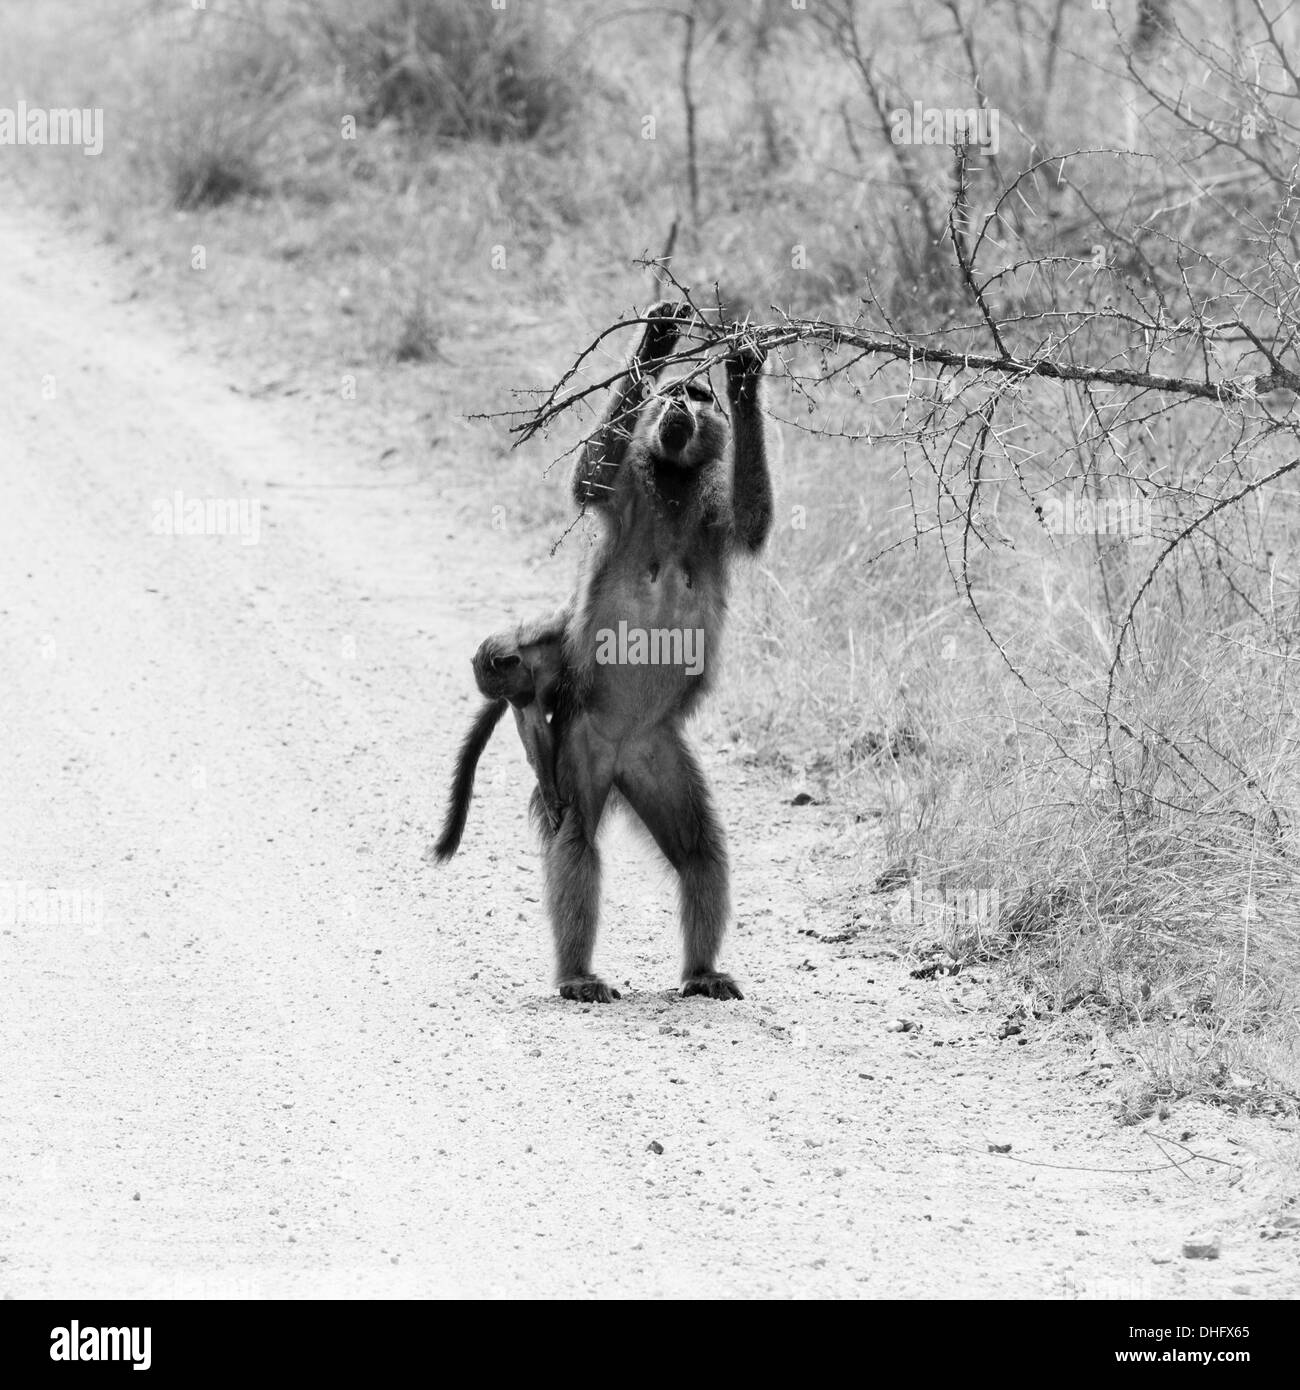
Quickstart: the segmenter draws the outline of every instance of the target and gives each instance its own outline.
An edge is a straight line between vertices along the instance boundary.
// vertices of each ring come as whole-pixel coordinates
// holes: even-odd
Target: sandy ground
[[[461,857],[440,872],[420,860],[440,814],[454,743],[473,703],[467,658],[483,632],[551,601],[517,542],[449,520],[454,476],[423,478],[401,452],[382,466],[386,423],[354,409],[350,431],[330,412],[253,390],[247,363],[214,355],[140,298],[108,253],[6,216],[0,223],[0,653],[0,885],[26,883],[30,899],[1,922],[0,1293],[6,1296],[524,1295],[529,1296],[1283,1296],[1300,1290],[1294,1240],[1259,1239],[1289,1137],[1275,1127],[1192,1106],[1140,1128],[1116,1127],[1107,1084],[1124,1059],[1035,1035],[1000,1041],[979,972],[936,983],[911,980],[885,931],[835,943],[834,865],[877,853],[871,835],[835,844],[823,809],[789,806],[790,790],[717,746],[703,749],[731,835],[738,920],[723,961],[747,989],[743,1004],[679,999],[671,882],[636,835],[614,829],[599,968],[626,996],[612,1007],[566,1005],[553,992],[536,852],[525,821],[524,762],[507,725],[490,753]],[[259,502],[259,537],[154,535],[155,502],[176,494]],[[49,889],[84,893],[77,922],[40,921]],[[1210,1225],[1224,1240],[1217,1262],[1183,1259],[1181,1241]],[[1220,1160],[1171,1166],[1146,1129]],[[887,1032],[898,1016],[921,1022],[921,1032]]]

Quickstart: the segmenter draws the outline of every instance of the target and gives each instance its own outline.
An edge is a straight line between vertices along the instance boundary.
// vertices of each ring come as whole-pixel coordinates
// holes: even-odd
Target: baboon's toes
[[[683,997],[699,995],[718,1000],[739,1000],[745,997],[733,978],[724,973],[708,971],[695,974],[686,978],[683,982],[681,993]]]
[[[613,989],[597,976],[590,975],[565,978],[560,982],[559,991],[562,998],[589,1003],[608,1003],[621,998],[619,991]]]

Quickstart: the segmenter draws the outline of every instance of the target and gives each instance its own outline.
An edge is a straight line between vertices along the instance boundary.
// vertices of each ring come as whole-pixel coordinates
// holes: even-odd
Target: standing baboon
[[[557,793],[564,810],[557,829],[538,814],[543,839],[547,905],[556,943],[560,994],[566,998],[603,1002],[619,996],[592,971],[601,890],[597,831],[612,790],[638,815],[677,873],[685,952],[682,993],[724,999],[743,997],[733,979],[715,968],[730,908],[726,841],[698,761],[683,737],[683,723],[711,684],[725,616],[730,556],[760,550],[771,528],[772,500],[759,398],[763,358],[756,350],[741,351],[726,362],[731,427],[705,383],[664,378],[663,363],[675,348],[686,307],[660,303],[650,310],[642,341],[574,471],[575,500],[598,515],[603,529],[584,571],[564,637],[564,657],[552,723]],[[681,658],[690,638],[703,660],[663,660],[673,641]]]
[[[688,309],[665,303],[652,307],[642,340],[574,471],[574,497],[600,517],[602,534],[590,555],[573,604],[550,617],[486,639],[474,659],[475,679],[487,699],[460,749],[446,823],[432,853],[441,862],[454,855],[464,829],[477,762],[509,702],[538,782],[531,806],[543,838],[547,905],[556,944],[560,993],[566,998],[605,1003],[619,996],[592,969],[600,896],[599,826],[612,792],[619,794],[639,817],[676,871],[685,948],[682,992],[724,999],[743,997],[733,979],[715,967],[730,908],[726,840],[701,769],[682,732],[685,720],[711,684],[724,620],[731,555],[760,550],[771,528],[772,500],[759,395],[763,357],[744,349],[726,362],[731,425],[706,384],[663,375]]]

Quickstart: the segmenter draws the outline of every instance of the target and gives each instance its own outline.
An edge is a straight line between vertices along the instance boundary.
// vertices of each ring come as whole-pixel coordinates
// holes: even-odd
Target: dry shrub
[[[501,142],[532,139],[561,125],[574,107],[579,78],[572,57],[559,54],[554,16],[537,5],[514,3],[500,10],[474,0],[372,0],[371,4],[322,7],[314,22],[362,99],[365,117],[372,123],[391,118],[412,129],[444,138]]]

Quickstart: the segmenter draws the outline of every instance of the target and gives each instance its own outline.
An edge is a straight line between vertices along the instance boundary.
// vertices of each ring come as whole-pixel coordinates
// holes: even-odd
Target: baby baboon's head
[[[693,379],[660,377],[642,410],[638,431],[655,459],[685,469],[697,468],[719,459],[725,447],[729,425],[705,376]]]
[[[519,651],[507,645],[506,634],[494,634],[483,641],[472,660],[475,678],[481,692],[489,699],[512,699],[531,684],[531,674],[523,664]]]

